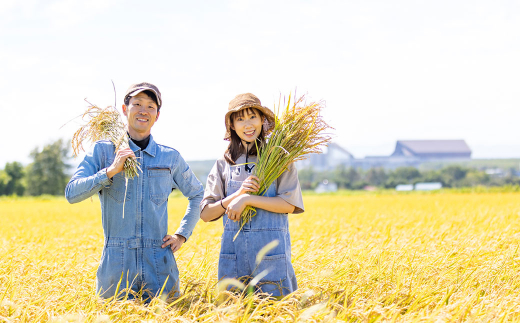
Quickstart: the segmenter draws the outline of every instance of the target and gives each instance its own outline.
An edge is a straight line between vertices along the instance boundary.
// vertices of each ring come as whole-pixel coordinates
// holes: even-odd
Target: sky
[[[397,140],[426,139],[465,139],[472,150],[474,158],[520,158],[520,152],[520,37],[520,1],[503,0],[491,1],[429,1],[407,0],[386,1],[268,0],[191,1],[53,0],[1,0],[0,6],[0,112],[3,117],[0,168],[8,162],[30,163],[29,152],[61,138],[69,140],[82,121],[77,118],[88,107],[84,99],[103,107],[116,104],[120,111],[125,90],[130,84],[145,81],[157,85],[162,93],[163,103],[160,116],[152,131],[155,141],[178,150],[186,160],[210,160],[220,157],[226,148],[224,118],[230,100],[240,93],[251,92],[258,96],[266,107],[273,108],[291,93],[305,94],[309,101],[325,100],[324,119],[335,128],[333,140],[359,158],[369,155],[390,155]]]

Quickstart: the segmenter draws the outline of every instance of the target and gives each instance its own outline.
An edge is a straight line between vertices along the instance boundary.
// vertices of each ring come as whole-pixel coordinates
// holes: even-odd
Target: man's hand
[[[135,157],[135,155],[131,149],[130,148],[126,148],[117,151],[115,158],[112,164],[107,169],[107,175],[110,179],[114,177],[119,172],[123,171],[124,164],[127,158],[130,157]]]
[[[243,194],[232,200],[229,204],[226,211],[228,218],[234,221],[239,221],[241,217],[241,214],[247,205],[247,199],[251,197],[250,196],[249,194]]]
[[[182,245],[186,240],[186,238],[180,235],[176,234],[172,235],[174,236],[168,235],[166,235],[162,240],[166,242],[164,243],[163,243],[161,247],[164,248],[168,246],[170,246],[173,252],[174,253],[180,249]]]

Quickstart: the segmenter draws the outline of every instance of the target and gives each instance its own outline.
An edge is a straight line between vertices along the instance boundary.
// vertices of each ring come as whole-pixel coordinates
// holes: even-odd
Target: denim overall
[[[224,231],[222,236],[218,272],[218,279],[229,278],[238,278],[247,284],[252,278],[268,268],[268,273],[256,286],[257,291],[271,294],[273,296],[280,296],[289,294],[297,289],[297,282],[291,262],[291,246],[287,214],[275,213],[256,208],[256,214],[251,221],[247,222],[239,233],[235,241],[233,239],[240,227],[240,221],[236,222],[229,219],[226,213],[223,218]],[[259,265],[256,264],[256,257],[261,248],[274,240],[279,240],[278,246],[268,252]],[[230,179],[233,172],[229,171],[230,177],[226,187],[226,196],[233,194],[241,187],[242,182]],[[268,189],[263,196],[270,197],[276,197],[276,181]]]
[[[146,291],[145,297],[155,297],[164,286],[163,293],[179,294],[179,272],[171,247],[161,248],[163,237],[168,233],[168,224],[167,201],[172,189],[179,189],[191,202],[177,232],[188,239],[199,217],[198,206],[202,198],[203,188],[181,156],[176,150],[156,143],[151,136],[148,147],[142,151],[131,141],[130,146],[140,163],[142,173],[128,181],[128,185],[125,189],[125,178],[123,172],[116,174],[111,181],[106,174],[106,168],[111,165],[115,157],[114,146],[108,141],[97,142],[92,152],[87,154],[68,184],[65,193],[69,202],[74,203],[81,201],[97,193],[101,203],[104,246],[97,274],[97,291],[103,299],[114,296],[120,281],[119,291],[129,286],[136,293],[142,289]],[[123,219],[123,205],[125,210]]]

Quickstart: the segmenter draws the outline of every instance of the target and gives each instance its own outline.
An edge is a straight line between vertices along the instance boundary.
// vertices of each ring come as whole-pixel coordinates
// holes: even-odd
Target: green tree
[[[69,166],[66,162],[68,158],[69,150],[68,146],[64,140],[60,139],[53,143],[45,146],[40,152],[36,147],[30,154],[34,161],[29,166],[27,172],[27,190],[30,195],[39,195],[43,194],[58,195],[62,195],[69,177],[66,173]]]
[[[366,183],[362,181],[362,177],[360,173],[355,168],[351,167],[348,168],[344,165],[338,165],[331,175],[332,181],[336,183],[340,188],[355,189],[359,189],[366,185]]]
[[[389,188],[394,187],[400,184],[413,184],[420,179],[421,173],[414,167],[400,167],[389,173],[385,186]]]
[[[440,171],[442,179],[443,184],[448,187],[454,187],[467,186],[462,184],[462,180],[465,178],[467,173],[468,173],[469,169],[462,167],[458,165],[452,165],[444,168]]]
[[[380,167],[378,168],[371,168],[367,171],[366,176],[366,180],[370,185],[379,186],[383,186],[386,181],[388,177],[384,169],[385,168]]]
[[[457,187],[471,187],[481,185],[485,185],[489,184],[490,180],[489,175],[487,175],[484,171],[480,171],[475,169],[470,169],[465,175],[465,177],[461,180],[459,180],[456,184]]]
[[[313,189],[315,185],[315,178],[314,178],[316,173],[311,166],[311,167],[303,169],[298,171],[298,178],[300,183],[301,189],[306,190]]]
[[[24,194],[25,188],[22,182],[24,175],[24,168],[22,164],[18,162],[14,162],[10,163],[7,163],[5,167],[4,171],[7,176],[7,180],[3,189],[3,194],[8,195],[16,194],[20,196]]]
[[[442,177],[439,171],[435,170],[427,170],[422,172],[421,181],[426,182],[443,182]]]
[[[0,170],[0,195],[5,195],[5,188],[7,185],[8,179],[9,181],[9,176],[4,172],[6,171]]]

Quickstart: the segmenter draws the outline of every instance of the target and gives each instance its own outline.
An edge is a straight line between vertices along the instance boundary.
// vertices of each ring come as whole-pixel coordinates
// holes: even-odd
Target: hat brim
[[[160,97],[157,92],[153,89],[151,88],[143,87],[135,90],[134,91],[127,94],[127,97],[131,97],[135,96],[140,93],[148,90],[153,92],[155,95],[158,102],[159,108],[162,104]]]
[[[230,125],[231,127],[231,122],[230,118],[231,114],[247,108],[255,108],[262,112],[262,113],[267,119],[269,126],[265,134],[266,136],[274,128],[275,124],[275,115],[272,110],[266,107],[260,105],[252,104],[243,104],[232,109],[227,112],[225,116],[226,134],[224,140],[230,141],[231,133]]]

